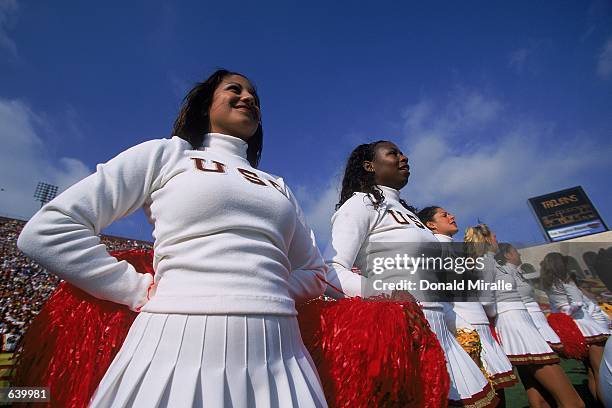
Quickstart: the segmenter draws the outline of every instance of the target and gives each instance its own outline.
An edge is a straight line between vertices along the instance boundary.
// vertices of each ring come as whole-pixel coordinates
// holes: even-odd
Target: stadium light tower
[[[37,186],[34,194],[34,198],[41,203],[41,207],[46,203],[52,200],[57,194],[58,187],[57,186],[42,182],[39,182]]]

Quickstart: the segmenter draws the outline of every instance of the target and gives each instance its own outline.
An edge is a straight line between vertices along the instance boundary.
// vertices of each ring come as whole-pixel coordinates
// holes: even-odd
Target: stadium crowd
[[[0,328],[1,350],[5,352],[12,352],[29,325],[61,280],[27,257],[17,249],[16,241],[26,221],[0,217]],[[100,240],[108,247],[109,251],[125,249],[150,249],[153,245],[147,241],[132,240],[118,237],[102,235]]]

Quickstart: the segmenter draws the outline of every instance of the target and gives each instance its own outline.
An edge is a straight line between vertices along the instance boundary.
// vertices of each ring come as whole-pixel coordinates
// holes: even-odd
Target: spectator
[[[43,268],[23,255],[16,247],[16,241],[26,221],[24,221],[0,217],[0,337],[3,341],[3,348],[15,346],[7,343],[4,337],[8,336],[11,340],[20,338],[60,282],[56,276],[49,273]],[[109,251],[131,249],[151,249],[153,245],[149,242],[101,235],[101,242],[106,245]]]
[[[21,336],[17,333],[17,329],[12,329],[11,332],[7,333],[2,336],[3,337],[2,346],[2,351],[5,352],[13,352]]]

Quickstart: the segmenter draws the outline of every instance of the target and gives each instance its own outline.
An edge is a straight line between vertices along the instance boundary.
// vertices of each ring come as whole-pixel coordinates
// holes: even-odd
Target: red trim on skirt
[[[513,365],[535,365],[558,364],[560,361],[560,359],[556,353],[543,353],[541,354],[533,354],[511,355],[507,355],[508,358]]]
[[[518,379],[512,370],[506,372],[493,375],[488,377],[495,390],[498,390],[504,388],[511,387],[518,383]]]
[[[458,400],[449,400],[449,407],[481,408],[492,408],[496,407],[499,403],[499,399],[496,394],[494,390],[488,382],[483,389],[469,398]]]

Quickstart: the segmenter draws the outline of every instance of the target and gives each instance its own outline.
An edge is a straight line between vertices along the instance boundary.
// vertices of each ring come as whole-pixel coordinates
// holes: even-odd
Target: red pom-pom
[[[587,358],[588,354],[587,342],[579,328],[571,317],[563,313],[550,313],[547,318],[549,324],[559,337],[564,347],[559,352],[563,357],[568,358],[581,360]]]
[[[147,273],[152,275],[156,274],[153,268],[153,250],[138,249],[136,250],[123,250],[113,251],[109,253],[119,261],[126,261],[132,265],[138,273]]]
[[[99,383],[122,344],[136,315],[125,306],[95,298],[63,281],[55,291],[31,325],[24,337],[17,358],[14,385],[25,386],[44,386],[50,388],[51,406],[64,407],[86,407]],[[152,262],[152,251],[143,250],[113,251],[113,256],[131,263],[140,273],[153,273]]]
[[[419,306],[414,302],[391,302],[385,299],[365,300],[354,298],[336,302],[314,301],[301,307],[299,318],[303,339],[317,365],[330,405],[338,407],[447,407],[450,382],[443,350],[428,325]],[[25,335],[17,362],[15,385],[46,386],[51,388],[51,406],[85,407],[121,346],[136,315],[124,306],[94,298],[66,283],[59,286]],[[119,259],[127,260],[140,272],[152,273],[152,251],[131,250],[112,253]]]
[[[419,364],[420,368],[419,375],[419,381],[423,389],[423,407],[446,407],[448,404],[448,399],[450,388],[450,378],[448,372],[444,351],[437,337],[431,330],[428,323],[422,314],[422,310],[418,308],[418,317],[416,311],[412,313],[413,317],[407,320],[408,325],[414,324],[413,322],[418,321],[420,325],[424,323],[427,329],[423,328],[421,334],[424,338],[420,352]]]
[[[333,407],[446,407],[450,382],[442,349],[428,325],[419,306],[414,302],[396,302],[385,299],[371,299],[352,298],[336,301],[315,300],[299,307],[299,320],[303,339],[316,364],[328,402]]]

